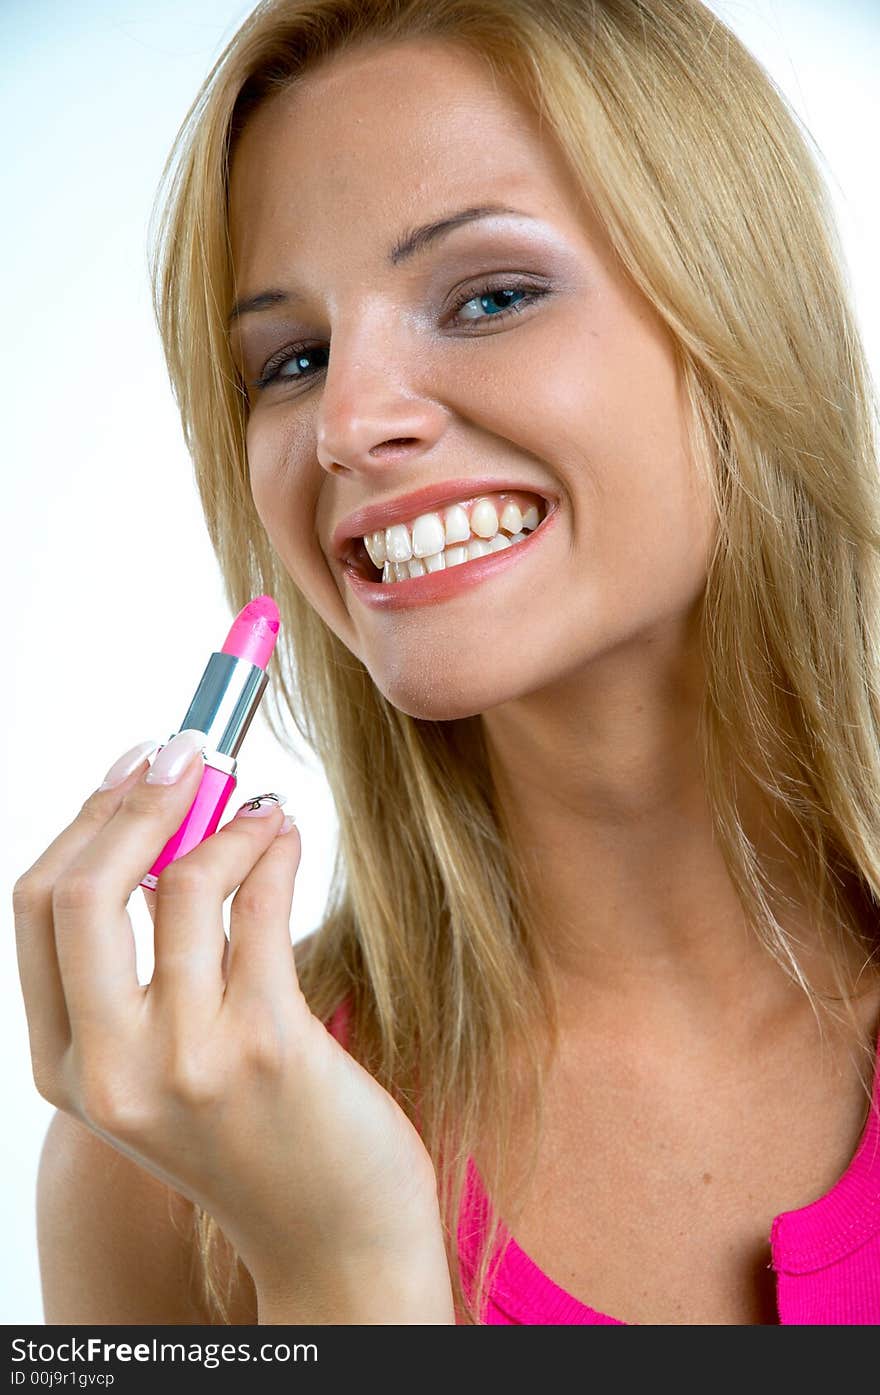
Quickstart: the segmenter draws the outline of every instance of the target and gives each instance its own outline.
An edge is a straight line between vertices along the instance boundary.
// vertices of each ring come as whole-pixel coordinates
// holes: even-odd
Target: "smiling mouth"
[[[541,527],[551,508],[550,502],[542,496],[517,490],[471,499],[422,516],[411,525],[398,524],[363,537],[352,539],[343,563],[368,582],[389,585],[464,564],[523,541]]]

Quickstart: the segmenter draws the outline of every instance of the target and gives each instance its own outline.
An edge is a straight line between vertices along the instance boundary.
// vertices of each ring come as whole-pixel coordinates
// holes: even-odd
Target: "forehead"
[[[266,101],[251,117],[235,150],[230,173],[230,230],[236,270],[242,284],[271,273],[287,256],[319,266],[322,251],[347,249],[350,257],[383,255],[402,227],[455,208],[495,201],[514,202],[536,216],[563,220],[578,200],[561,153],[525,102],[498,82],[480,57],[444,40],[385,45],[331,59],[290,88]]]

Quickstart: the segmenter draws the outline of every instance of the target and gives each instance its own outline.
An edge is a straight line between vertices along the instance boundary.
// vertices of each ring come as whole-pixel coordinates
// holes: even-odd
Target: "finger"
[[[54,885],[63,871],[82,851],[114,814],[131,785],[145,774],[147,755],[160,743],[147,740],[127,754],[129,767],[133,758],[135,766],[117,787],[92,792],[73,822],[62,831],[18,880],[13,897],[18,965],[35,1073],[45,1073],[51,1063],[57,1063],[70,1043],[70,1023],[56,947],[52,902]]]
[[[145,887],[141,887],[150,917],[155,928],[155,924],[157,905],[157,895],[156,891]],[[226,980],[229,946],[229,942],[224,933],[222,953],[222,974],[224,985]]]
[[[55,947],[51,911],[51,896],[41,896],[39,903],[25,902],[16,891],[15,910],[16,945],[19,975],[24,1002],[35,1083],[39,1084],[38,1075],[46,1078],[49,1071],[56,1069],[70,1042],[70,1024]]]
[[[295,823],[289,831],[277,834],[240,887],[233,901],[230,916],[230,950],[225,1001],[231,1004],[239,999],[256,996],[288,1005],[299,988],[290,932],[290,919],[295,883],[301,857],[301,837]]]
[[[227,942],[223,926],[223,903],[244,880],[272,840],[283,819],[281,806],[273,799],[262,804],[258,817],[239,812],[212,836],[162,871],[158,884],[154,934],[154,971],[150,986],[150,999],[176,1023],[186,1022],[195,1034],[212,1022],[222,1002],[225,983],[224,954]]]
[[[26,882],[37,895],[49,896],[56,881],[73,860],[94,838],[97,832],[106,825],[115,814],[129,790],[144,777],[149,766],[145,755],[119,784],[111,788],[97,788],[89,795],[76,817],[48,846],[19,880]],[[145,748],[159,743],[141,743]]]
[[[145,777],[130,783],[112,815],[62,873],[54,887],[52,903],[59,966],[73,1032],[89,1023],[117,1023],[128,1018],[134,1003],[144,993],[138,982],[134,938],[126,907],[131,894],[185,818],[197,794],[205,766],[199,749],[179,736],[165,746],[164,751],[188,749],[192,757],[173,784],[150,783]]]

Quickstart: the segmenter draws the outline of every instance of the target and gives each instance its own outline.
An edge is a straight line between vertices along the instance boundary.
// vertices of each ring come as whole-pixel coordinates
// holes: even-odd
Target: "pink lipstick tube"
[[[278,608],[271,597],[263,595],[249,602],[234,620],[222,649],[211,654],[179,730],[194,729],[205,733],[203,776],[194,800],[185,817],[139,885],[154,890],[162,870],[215,832],[237,782],[237,755],[268,684],[267,666],[274,649],[280,625]]]

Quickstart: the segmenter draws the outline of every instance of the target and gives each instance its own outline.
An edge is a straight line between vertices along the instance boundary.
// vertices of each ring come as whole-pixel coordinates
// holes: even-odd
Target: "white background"
[[[7,654],[0,697],[4,791],[0,845],[0,1045],[3,1055],[0,1323],[43,1322],[35,1237],[34,1186],[40,1147],[52,1109],[34,1090],[16,962],[11,899],[12,884],[66,824],[118,754],[147,736],[163,740],[177,727],[209,653],[223,642],[230,618],[205,529],[150,308],[145,233],[154,191],[176,131],[209,68],[253,6],[223,0],[3,0],[0,10],[0,49],[5,57],[0,106],[4,167],[0,252],[7,320],[0,350],[4,391],[2,593],[7,599]],[[837,208],[858,314],[876,377],[880,363],[880,284],[875,263],[879,204],[872,134],[879,124],[876,77],[880,55],[880,0],[715,0],[711,7],[739,34],[769,70],[817,140]],[[290,929],[296,940],[320,922],[337,823],[326,785],[309,752],[300,766],[278,748],[259,713],[243,748],[234,803],[264,790],[282,790],[302,829],[303,854]],[[150,973],[149,920],[139,892],[130,901],[143,977]]]

